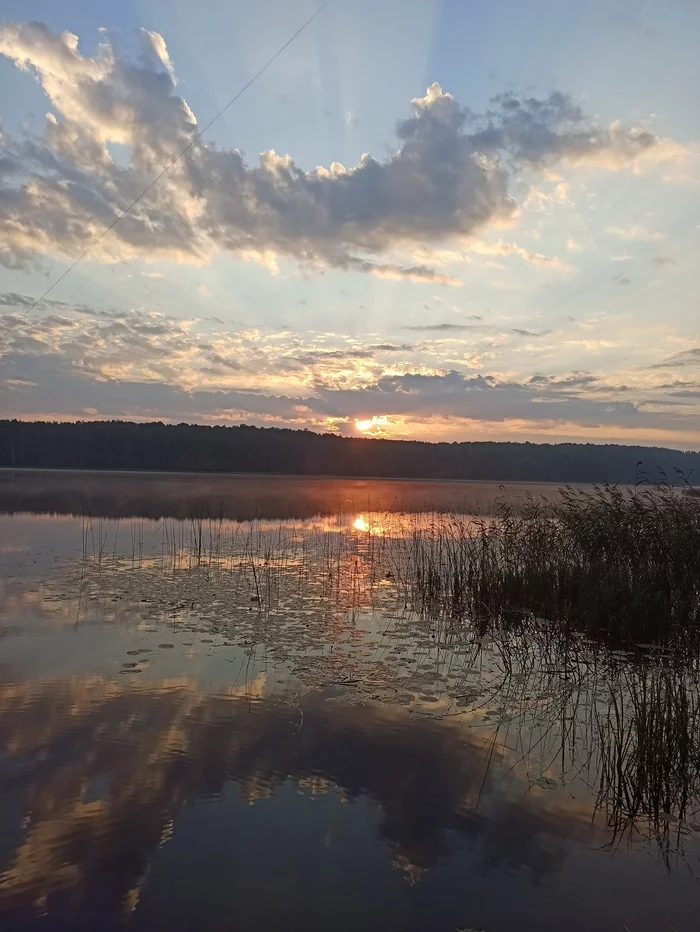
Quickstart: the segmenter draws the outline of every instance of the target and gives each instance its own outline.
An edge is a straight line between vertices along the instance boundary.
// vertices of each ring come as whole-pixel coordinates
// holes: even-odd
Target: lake
[[[696,931],[700,904],[700,699],[696,669],[676,669],[662,650],[641,657],[582,637],[562,641],[553,626],[535,618],[528,627],[488,628],[474,619],[449,617],[420,605],[403,570],[418,541],[471,527],[499,496],[518,506],[529,496],[557,496],[556,487],[487,483],[0,471],[0,929],[7,930],[206,930],[210,932],[457,932]]]

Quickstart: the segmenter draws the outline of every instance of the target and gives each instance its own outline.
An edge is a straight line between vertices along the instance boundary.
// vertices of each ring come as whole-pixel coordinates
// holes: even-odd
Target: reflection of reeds
[[[686,822],[700,803],[700,699],[695,681],[665,666],[630,666],[619,673],[616,680],[608,684],[609,700],[602,710],[596,709],[594,719],[597,735],[598,804],[605,812],[614,843],[643,828],[659,840],[662,852],[667,855],[679,848]]]

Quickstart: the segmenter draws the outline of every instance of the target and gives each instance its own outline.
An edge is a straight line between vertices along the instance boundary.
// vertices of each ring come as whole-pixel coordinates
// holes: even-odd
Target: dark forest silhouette
[[[65,423],[0,421],[0,463],[1,467],[255,473],[366,477],[571,482],[633,482],[645,474],[655,480],[664,475],[669,482],[700,476],[700,453],[661,448],[604,444],[485,442],[436,443],[341,437],[302,430],[240,426],[232,427],[114,421]]]

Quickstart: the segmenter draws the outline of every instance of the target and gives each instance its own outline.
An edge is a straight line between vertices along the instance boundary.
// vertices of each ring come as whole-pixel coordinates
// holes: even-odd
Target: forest
[[[545,444],[514,442],[469,442],[439,443],[343,437],[300,430],[246,426],[214,426],[116,421],[70,422],[28,422],[0,420],[0,467],[282,474],[396,478],[473,479],[508,481],[594,482],[631,483],[646,478],[656,481],[664,477],[671,483],[696,480],[700,472],[700,453],[661,448],[607,444]]]

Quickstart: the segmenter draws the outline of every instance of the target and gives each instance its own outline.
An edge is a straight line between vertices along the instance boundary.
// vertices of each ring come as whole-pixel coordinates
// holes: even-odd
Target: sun
[[[374,434],[382,432],[390,423],[389,418],[385,416],[373,416],[368,419],[359,419],[355,421],[355,428],[362,433],[374,433]]]

